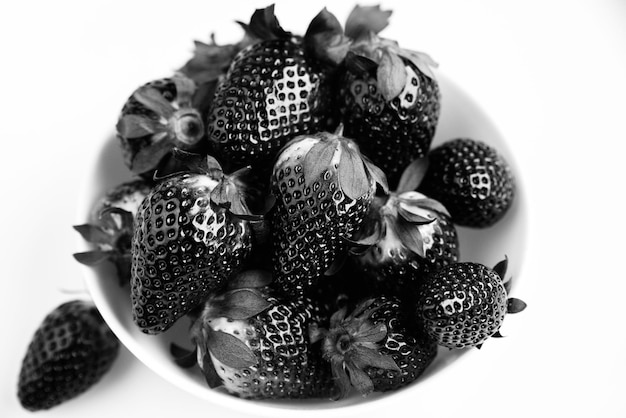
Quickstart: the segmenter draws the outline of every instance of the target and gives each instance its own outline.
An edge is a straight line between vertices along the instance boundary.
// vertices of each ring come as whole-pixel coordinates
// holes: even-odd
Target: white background
[[[509,323],[507,337],[454,365],[454,378],[440,385],[425,385],[409,404],[369,403],[368,417],[410,412],[412,416],[588,416],[625,417],[626,362],[624,249],[624,158],[626,94],[626,1],[400,1],[384,0],[382,6],[396,11],[384,36],[401,40],[402,46],[428,52],[440,63],[440,69],[453,79],[490,115],[506,138],[520,170],[529,212],[527,243],[521,274],[517,279],[516,295],[528,301],[529,308]],[[190,56],[193,39],[208,40],[209,33],[216,30],[219,42],[236,41],[241,33],[234,19],[247,21],[254,8],[267,6],[269,1],[56,1],[3,2],[0,8],[0,141],[2,145],[0,219],[1,302],[0,415],[4,417],[32,416],[17,403],[16,386],[21,360],[33,332],[48,311],[84,288],[80,268],[70,255],[76,250],[76,233],[72,230],[81,186],[104,134],[111,132],[124,99],[140,84],[169,74]],[[124,349],[112,371],[90,392],[38,416],[61,417],[110,416],[168,417],[185,415],[237,417],[249,415],[200,400],[161,379]],[[284,28],[302,33],[308,21],[326,4],[343,22],[354,1],[277,1],[276,11]]]

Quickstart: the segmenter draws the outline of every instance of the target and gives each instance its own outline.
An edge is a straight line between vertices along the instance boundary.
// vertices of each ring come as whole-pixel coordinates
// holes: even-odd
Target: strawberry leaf
[[[226,73],[232,59],[240,49],[240,45],[234,45],[230,44],[224,45],[217,45],[212,34],[210,44],[199,41],[194,41],[194,54],[193,56],[179,71],[195,81],[199,86],[206,83],[215,82],[221,75]]]
[[[132,114],[128,114],[121,117],[117,122],[116,129],[120,136],[127,138],[140,138],[147,135],[151,135],[158,132],[164,132],[168,127],[160,121],[145,116]]]
[[[163,158],[171,152],[174,146],[170,139],[169,141],[167,132],[162,132],[152,136],[150,144],[142,147],[133,157],[130,163],[130,169],[136,173],[144,173],[154,169]]]
[[[375,61],[368,57],[349,51],[345,58],[345,65],[350,69],[355,72],[370,75],[375,75],[378,65]]]
[[[351,385],[362,395],[367,395],[373,392],[374,388],[373,383],[369,376],[355,364],[350,364],[350,362],[346,362],[346,366],[348,370],[348,376],[349,376]]]
[[[343,361],[331,361],[331,367],[333,378],[336,382],[338,391],[334,400],[338,400],[347,397],[349,393],[352,386]]]
[[[177,365],[183,368],[188,368],[192,367],[197,364],[197,349],[191,350],[186,349],[174,343],[170,343],[170,352],[173,357]]]
[[[329,322],[332,329],[333,328],[339,326],[341,322],[345,319],[347,312],[347,307],[343,306],[332,314]]]
[[[399,217],[397,221],[393,224],[401,241],[406,247],[419,256],[423,258],[425,257],[424,244],[419,228]]]
[[[221,300],[216,300],[213,307],[214,309],[213,315],[220,317],[225,317],[234,320],[241,320],[253,317],[270,308],[273,305],[267,300],[257,291],[250,289],[236,289],[227,292]]]
[[[505,254],[505,258],[499,262],[493,267],[493,271],[497,273],[500,278],[504,281],[505,279],[506,272],[508,268],[508,258]]]
[[[153,87],[147,86],[142,86],[135,91],[134,98],[143,105],[165,119],[169,119],[175,113],[175,109],[171,103],[163,97],[159,91]]]
[[[98,244],[110,244],[112,239],[111,235],[106,233],[103,229],[97,226],[90,224],[74,225],[73,228],[87,241],[91,243]]]
[[[211,190],[210,194],[211,200],[217,205],[226,209],[230,209],[232,202],[233,197],[232,195],[233,191],[231,186],[228,181],[221,181]]]
[[[390,370],[400,372],[400,369],[390,355],[383,355],[376,349],[365,347],[361,345],[355,345],[355,349],[353,353],[351,353],[351,357],[354,363],[358,368],[362,369],[366,367],[374,367],[385,370]],[[386,329],[385,331],[385,337],[386,335]]]
[[[341,149],[340,159],[337,171],[340,189],[344,192],[346,196],[353,200],[359,199],[369,191],[370,183],[367,173],[366,174],[364,163],[358,151],[344,144]]]
[[[436,68],[438,65],[428,54],[421,52],[414,51],[406,49],[402,49],[400,53],[414,64],[423,74],[431,79],[435,79],[434,72],[433,74],[432,68]]]
[[[291,33],[284,30],[280,25],[274,11],[274,4],[262,9],[256,9],[251,18],[249,24],[238,22],[244,29],[247,35],[259,40],[283,39],[291,37]]]
[[[412,211],[409,205],[401,201],[397,206],[397,210],[399,215],[406,221],[414,225],[424,225],[432,223],[436,221],[436,218],[431,218],[422,216],[414,211]]]
[[[197,87],[195,82],[190,78],[180,73],[176,73],[172,78],[176,88],[176,99],[178,103],[179,107],[191,107],[192,103],[192,99]]]
[[[397,187],[396,192],[400,194],[405,192],[417,190],[425,175],[428,168],[428,157],[423,157],[414,160],[406,167],[402,174]]]
[[[234,276],[228,283],[228,288],[231,289],[258,288],[264,287],[269,285],[272,281],[272,276],[270,272],[263,270],[258,269],[256,270],[247,270],[240,273]]]
[[[106,260],[111,258],[113,252],[109,251],[93,250],[95,251],[90,251],[78,253],[73,254],[74,258],[80,263],[89,266],[93,266],[101,263]]]
[[[507,281],[506,278],[503,282],[503,284],[508,295],[511,292],[513,279],[512,277],[509,277]]]
[[[362,158],[368,173],[374,180],[376,184],[380,185],[386,195],[390,192],[386,176],[383,171],[370,160],[370,159],[363,155]]]
[[[417,195],[420,197],[413,197],[407,194],[403,194],[398,196],[398,200],[403,204],[410,206],[418,207],[423,209],[427,209],[450,217],[449,211],[445,207],[444,205],[434,199],[428,198],[422,195]]]
[[[527,305],[525,302],[519,299],[515,298],[509,298],[507,302],[507,313],[513,314],[518,313],[526,309]]]
[[[223,383],[216,371],[213,363],[208,353],[205,353],[203,360],[203,364],[202,369],[205,380],[210,388],[213,389],[219,387],[223,385]]]
[[[216,331],[208,327],[207,349],[220,362],[229,367],[240,369],[251,366],[257,363],[257,359],[254,353],[245,343],[234,336],[221,331]]]
[[[380,9],[380,6],[360,6],[358,5],[353,8],[346,21],[345,30],[346,35],[354,39],[356,39],[370,32],[378,33],[388,26],[392,11],[384,11]]]
[[[343,29],[340,23],[334,15],[325,8],[311,21],[304,37],[305,41],[317,57],[333,63],[338,64],[344,59],[350,47],[351,40],[343,35]]]
[[[373,343],[378,342],[384,339],[387,335],[387,326],[383,323],[379,324],[367,323],[362,326],[354,336],[354,343]]]
[[[222,179],[224,175],[221,165],[213,156],[186,151],[179,148],[173,148],[172,154],[176,160],[183,164],[189,172],[200,174],[205,174],[213,179],[218,181]]]
[[[134,220],[134,215],[130,212],[124,209],[115,206],[111,206],[103,209],[99,214],[99,218],[102,223],[112,229],[132,228]],[[116,218],[119,219],[119,223],[120,227],[118,227],[118,223],[116,222]]]
[[[382,238],[384,234],[383,230],[384,226],[379,219],[372,219],[372,225],[371,232],[367,235],[360,237],[356,239],[352,239],[344,238],[350,247],[362,248],[366,249],[374,245],[379,242]]]
[[[390,50],[390,48],[381,48],[382,53],[380,62],[377,71],[377,82],[381,93],[385,100],[390,101],[398,96],[405,87],[407,79],[407,74],[404,62],[402,60],[396,53]]]
[[[305,155],[303,163],[303,168],[305,180],[307,184],[311,184],[315,181],[319,179],[323,172],[332,168],[331,166],[333,158],[337,149],[337,142],[332,140],[322,140],[314,145]]]
[[[359,316],[363,316],[366,320],[368,318],[369,314],[368,308],[373,304],[374,300],[372,297],[368,299],[364,299],[359,302],[348,317],[347,320],[350,321]]]

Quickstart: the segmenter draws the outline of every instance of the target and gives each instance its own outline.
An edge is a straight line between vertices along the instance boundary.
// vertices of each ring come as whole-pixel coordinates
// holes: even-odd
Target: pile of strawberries
[[[507,258],[492,268],[473,262],[459,262],[458,225],[476,228],[490,227],[504,216],[515,197],[515,181],[507,163],[491,146],[471,138],[457,138],[430,149],[440,115],[440,91],[431,57],[423,53],[401,48],[397,42],[379,36],[392,13],[376,7],[355,7],[343,26],[325,8],[311,22],[303,36],[282,29],[272,6],[254,11],[241,42],[229,45],[197,42],[194,56],[173,76],[149,82],[133,92],[123,107],[116,129],[125,163],[137,178],[111,189],[97,204],[87,224],[74,227],[95,249],[74,255],[82,264],[114,263],[121,286],[128,286],[134,322],[145,334],[162,334],[178,321],[189,321],[191,350],[172,345],[173,359],[184,367],[200,367],[210,388],[220,387],[241,398],[344,398],[354,392],[364,394],[394,390],[416,381],[437,355],[438,347],[457,349],[479,346],[498,332],[506,313],[520,312],[526,304],[508,296],[510,282],[505,279]],[[20,387],[35,386],[38,378],[31,371],[21,378]],[[29,409],[43,409],[55,404],[31,399]],[[24,401],[33,390],[20,389],[20,399]],[[55,400],[69,398],[57,392]]]

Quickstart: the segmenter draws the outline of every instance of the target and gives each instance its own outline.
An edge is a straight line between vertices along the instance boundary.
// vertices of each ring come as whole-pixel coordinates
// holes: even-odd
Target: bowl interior
[[[119,288],[112,266],[102,265],[96,268],[83,267],[87,287],[96,305],[111,328],[125,346],[143,363],[165,379],[179,387],[209,401],[233,408],[248,411],[258,415],[287,415],[294,410],[329,413],[366,408],[370,402],[381,402],[408,392],[419,392],[420,388],[444,374],[454,373],[450,366],[460,359],[468,357],[471,350],[455,350],[441,349],[435,361],[418,381],[402,390],[387,394],[374,394],[366,398],[354,397],[336,402],[316,400],[306,401],[252,401],[235,398],[220,390],[210,389],[197,368],[182,369],[174,363],[169,352],[170,343],[175,342],[184,347],[190,347],[187,330],[190,323],[184,318],[168,331],[157,336],[143,334],[133,322],[131,316],[130,296],[127,288]],[[494,226],[486,229],[458,228],[461,259],[493,266],[507,254],[509,260],[509,276],[519,277],[524,247],[527,221],[524,206],[524,197],[519,175],[516,176],[518,192],[513,204],[506,216]],[[511,165],[514,173],[519,173],[505,140],[484,111],[460,88],[443,74],[438,74],[442,97],[441,115],[433,146],[454,138],[467,137],[487,142],[496,148]],[[105,191],[118,184],[131,179],[132,175],[123,162],[117,140],[113,134],[104,138],[93,165],[93,171],[88,174],[86,189],[80,198],[78,223],[85,222],[93,204]],[[90,247],[81,238],[78,242],[79,251],[85,251]]]

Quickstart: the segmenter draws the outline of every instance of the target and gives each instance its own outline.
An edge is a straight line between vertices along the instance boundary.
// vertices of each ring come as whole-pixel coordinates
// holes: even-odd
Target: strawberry
[[[100,380],[109,370],[117,357],[119,349],[119,342],[103,320],[92,302],[75,300],[60,305],[46,316],[36,331],[29,345],[21,367],[18,385],[18,398],[25,409],[32,411],[50,409],[83,393]]]
[[[283,29],[274,15],[274,6],[254,12],[249,25],[241,24],[256,42],[239,52],[231,64],[225,77],[218,85],[207,124],[207,134],[213,150],[216,154],[235,168],[250,164],[263,164],[271,161],[286,142],[298,135],[324,130],[338,122],[331,116],[335,108],[332,104],[332,70],[345,54],[342,30],[336,18],[324,9],[312,22],[304,37],[297,36]]]
[[[291,300],[276,298],[268,286],[271,281],[271,275],[261,270],[247,270],[230,280],[227,291],[211,295],[203,306],[202,312],[191,328],[192,340],[196,347],[197,361],[211,387],[223,386],[228,392],[239,397],[252,399],[273,398],[306,398],[331,397],[334,386],[328,364],[322,359],[320,351],[311,348],[308,333],[309,324],[320,320],[319,313],[309,299]]]
[[[95,244],[96,248],[92,250],[74,254],[75,259],[83,264],[91,266],[97,265],[105,261],[109,261],[113,263],[116,269],[116,273],[120,286],[128,284],[130,280],[131,241],[133,232],[133,223],[134,217],[140,204],[150,191],[151,186],[141,178],[123,183],[112,188],[95,204],[88,223],[74,226],[75,230],[88,242]]]
[[[356,140],[364,153],[386,173],[390,186],[395,187],[403,170],[413,160],[427,154],[435,132],[440,112],[440,92],[438,83],[431,69],[437,64],[426,54],[401,48],[395,41],[382,38],[377,35],[387,24],[388,13],[381,12],[378,8],[361,8],[357,7],[348,19],[345,30],[346,35],[355,39],[346,57],[340,76],[338,97],[340,112],[346,135]]]
[[[362,156],[355,142],[336,133],[321,132],[316,134],[299,136],[288,143],[280,153],[276,161],[271,179],[271,190],[277,200],[270,214],[270,223],[273,243],[274,274],[277,285],[292,296],[300,295],[324,273],[328,270],[346,248],[345,238],[349,238],[361,222],[368,209],[378,184],[386,189],[385,175],[366,158]]]
[[[195,82],[182,74],[177,74],[172,77],[152,81],[140,87],[132,94],[124,105],[116,127],[124,157],[124,161],[133,173],[149,178],[153,177],[154,171],[167,160],[174,148],[197,152],[203,151],[205,130],[202,115],[198,109],[199,105],[194,99],[197,87]]]
[[[250,214],[245,198],[245,187],[242,183],[245,169],[226,176],[217,161],[209,156],[186,172],[168,176],[157,184],[141,205],[136,216],[132,243],[131,284],[133,319],[143,332],[153,334],[165,331],[179,318],[201,303],[211,292],[221,287],[249,256],[253,242],[250,221],[258,219]]]
[[[508,297],[510,281],[503,282],[509,260],[505,259],[491,269],[481,264],[469,262],[461,262],[448,265],[430,275],[421,289],[417,309],[417,320],[429,335],[441,345],[450,348],[480,347],[490,336],[499,336],[499,330],[507,313],[518,313],[527,306],[522,300]]]
[[[94,205],[89,216],[89,223],[97,223],[103,212],[110,208],[118,208],[130,213],[134,216],[139,206],[145,197],[151,191],[152,183],[140,178],[136,178],[119,184],[106,191],[104,195],[100,197]]]
[[[339,386],[341,397],[345,397],[353,387],[361,394],[366,395],[374,391],[381,392],[394,390],[412,383],[425,371],[437,355],[437,344],[425,335],[412,333],[407,326],[407,319],[400,301],[394,297],[378,296],[361,301],[349,316],[345,306],[331,316],[329,329],[311,327],[312,340],[321,339],[324,358],[330,362],[333,374]]]
[[[387,196],[377,196],[370,207],[370,211],[359,232],[360,238],[351,240],[354,263],[362,269],[373,282],[372,286],[373,292],[413,299],[425,275],[457,260],[459,256],[458,235],[447,210],[442,204],[417,192],[412,191],[421,179],[426,169],[424,158],[411,163],[403,174],[398,189]]]
[[[429,152],[429,168],[419,190],[442,202],[450,211],[453,221],[458,225],[479,228],[491,227],[504,216],[511,206],[514,199],[516,188],[515,180],[510,167],[496,149],[483,142],[465,138],[459,138],[445,142]]]

